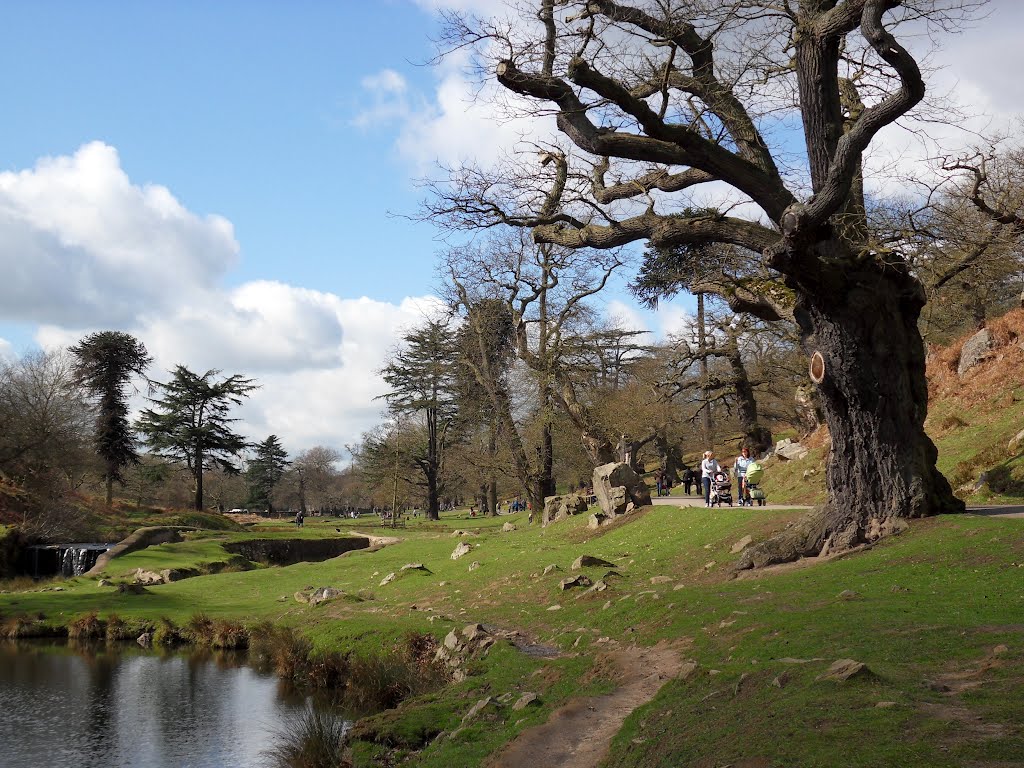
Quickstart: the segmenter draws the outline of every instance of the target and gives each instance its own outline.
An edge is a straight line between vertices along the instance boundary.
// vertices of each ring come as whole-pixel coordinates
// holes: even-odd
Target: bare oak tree
[[[966,0],[642,0],[539,1],[513,19],[488,21],[451,17],[449,42],[476,47],[482,65],[510,95],[510,106],[526,103],[535,114],[549,114],[571,148],[549,147],[539,168],[460,169],[447,186],[435,185],[427,213],[450,227],[510,225],[530,228],[535,242],[570,249],[611,249],[644,240],[659,248],[712,242],[732,245],[752,255],[792,293],[791,311],[806,351],[816,363],[817,385],[833,444],[827,475],[830,502],[781,536],[749,549],[739,564],[746,568],[847,548],[904,529],[908,519],[964,509],[935,465],[938,452],[922,428],[927,408],[924,349],[917,322],[926,296],[902,252],[873,238],[865,208],[863,155],[880,130],[909,115],[926,95],[919,63],[894,35],[903,21],[950,31],[976,4]],[[687,214],[696,194],[709,186],[730,191],[715,213]],[[730,305],[761,317],[771,316],[756,283]],[[800,115],[804,151],[796,159],[786,119]]]

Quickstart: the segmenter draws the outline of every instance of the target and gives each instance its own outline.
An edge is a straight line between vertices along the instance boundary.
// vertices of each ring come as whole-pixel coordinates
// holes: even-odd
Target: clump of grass
[[[265,753],[272,768],[346,768],[352,765],[344,756],[344,741],[349,725],[344,719],[331,713],[319,712],[309,707],[300,716],[289,722],[285,729],[278,733],[275,746]]]
[[[136,625],[131,624],[112,612],[106,619],[105,639],[109,643],[121,642],[135,639],[141,634],[142,628]]]
[[[207,646],[211,646],[214,633],[214,621],[202,611],[192,615],[192,616],[183,628],[181,634],[185,638],[195,645]]]
[[[155,646],[172,646],[181,643],[184,639],[179,629],[172,621],[165,617],[161,617],[157,622],[153,630],[152,643]]]
[[[939,424],[939,428],[944,431],[963,428],[969,425],[961,417],[955,414],[952,414],[945,417]]]
[[[432,660],[438,643],[433,636],[423,633],[408,633],[400,642],[390,649],[349,659],[349,675],[345,691],[345,705],[356,712],[374,712],[395,707],[407,698],[436,690],[448,682],[449,676],[444,667]]]
[[[229,620],[221,620],[214,623],[211,646],[218,649],[243,649],[249,646],[249,634],[241,623]]]
[[[48,624],[45,620],[45,616],[40,615],[33,617],[23,615],[5,619],[0,625],[0,637],[8,639],[15,639],[65,636],[67,632],[66,627]]]
[[[309,659],[312,651],[312,644],[290,627],[277,627],[265,621],[252,629],[250,643],[250,657],[257,666],[270,669],[281,678],[297,683],[304,682]]]
[[[80,640],[89,640],[102,638],[106,638],[106,624],[99,618],[97,613],[94,611],[90,613],[77,618],[71,621],[68,625],[68,636],[73,639]]]

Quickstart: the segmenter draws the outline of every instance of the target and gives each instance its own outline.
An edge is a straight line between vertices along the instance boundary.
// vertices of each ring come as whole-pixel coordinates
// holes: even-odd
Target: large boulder
[[[809,453],[809,449],[799,443],[787,438],[779,441],[776,445],[774,453],[780,458],[786,460],[800,460],[806,457]]]
[[[546,496],[542,518],[542,526],[563,520],[570,516],[583,513],[588,509],[588,504],[585,498],[577,494]]]
[[[626,463],[611,463],[597,467],[593,474],[593,486],[595,495],[603,513],[609,518],[626,513],[630,503],[635,507],[651,505],[650,493],[642,478]]]
[[[972,336],[963,346],[958,365],[958,375],[962,376],[971,368],[979,364],[991,356],[993,344],[992,335],[988,329],[982,329]]]

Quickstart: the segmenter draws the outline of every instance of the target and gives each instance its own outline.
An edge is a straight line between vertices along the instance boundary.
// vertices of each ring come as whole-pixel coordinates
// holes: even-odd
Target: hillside
[[[1024,375],[1024,309],[1016,309],[989,323],[991,348],[980,363],[960,375],[958,369],[963,348],[974,333],[967,333],[949,346],[932,348],[928,357],[929,412],[924,426],[938,448],[938,467],[950,481],[958,496],[971,505],[1024,504]],[[796,461],[769,460],[764,486],[774,502],[819,504],[825,497],[824,475],[825,459],[829,446],[827,430],[823,429],[803,440],[810,451],[806,458]]]

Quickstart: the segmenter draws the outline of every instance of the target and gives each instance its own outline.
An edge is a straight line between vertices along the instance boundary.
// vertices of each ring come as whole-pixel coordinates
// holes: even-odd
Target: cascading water
[[[104,543],[76,543],[74,544],[44,545],[29,547],[30,561],[27,565],[27,570],[35,578],[59,573],[65,577],[81,576],[93,567],[101,554],[111,548],[114,544]]]
[[[82,575],[93,567],[101,554],[109,549],[113,545],[89,543],[91,544],[76,544],[68,545],[61,555],[61,572],[63,576],[68,577]]]

